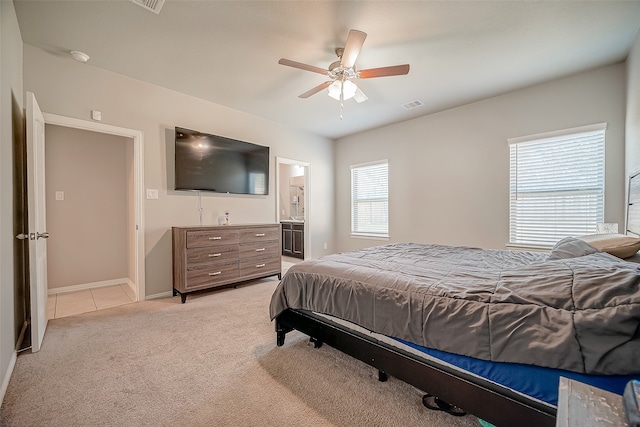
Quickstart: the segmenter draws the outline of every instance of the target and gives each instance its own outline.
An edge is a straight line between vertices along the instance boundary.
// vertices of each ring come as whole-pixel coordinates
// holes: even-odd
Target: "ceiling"
[[[126,0],[41,1],[15,0],[15,6],[23,42],[69,58],[70,50],[79,50],[91,56],[86,66],[95,66],[243,111],[332,139],[447,109],[572,73],[624,60],[640,29],[640,1],[244,1],[195,1],[167,0],[158,15]],[[328,79],[319,74],[277,64],[281,57],[323,68],[336,60],[335,47],[343,47],[350,28],[368,33],[355,67],[363,69],[410,63],[410,74],[355,81],[369,98],[366,102],[345,101],[342,121],[340,117],[340,103],[321,92],[304,100],[297,96]],[[409,111],[401,107],[418,99],[425,105]]]

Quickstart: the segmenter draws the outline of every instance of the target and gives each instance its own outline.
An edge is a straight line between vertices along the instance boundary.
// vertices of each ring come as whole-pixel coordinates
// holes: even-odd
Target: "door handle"
[[[41,233],[36,233],[36,238],[42,238],[47,239],[49,238],[49,234],[48,232],[45,232]]]
[[[27,240],[29,239],[29,235],[24,233],[19,233],[21,234],[16,235],[16,238],[20,240]]]

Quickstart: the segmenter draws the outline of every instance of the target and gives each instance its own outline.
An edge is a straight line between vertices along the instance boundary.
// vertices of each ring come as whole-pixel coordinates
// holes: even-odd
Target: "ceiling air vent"
[[[417,100],[410,102],[402,105],[402,106],[405,110],[409,110],[420,107],[425,105],[422,101],[418,100]]]
[[[165,1],[166,0],[131,0],[131,2],[157,14],[159,14],[161,9],[162,8]]]

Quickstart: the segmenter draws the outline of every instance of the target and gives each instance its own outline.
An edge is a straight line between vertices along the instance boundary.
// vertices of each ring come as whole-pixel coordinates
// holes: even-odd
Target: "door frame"
[[[295,165],[304,167],[304,182],[305,184],[304,195],[304,259],[306,259],[310,256],[311,240],[311,236],[309,231],[310,211],[309,195],[310,193],[310,163],[281,157],[276,157],[276,222],[280,224],[280,214],[281,210],[280,201],[280,165]]]
[[[46,124],[54,125],[131,138],[133,142],[133,170],[134,181],[133,185],[134,199],[134,220],[135,224],[134,237],[134,280],[136,291],[136,301],[142,301],[146,299],[145,275],[145,260],[144,238],[145,234],[144,215],[144,204],[143,173],[144,161],[143,157],[144,151],[144,135],[142,131],[114,126],[96,122],[62,116],[49,113],[43,113]]]

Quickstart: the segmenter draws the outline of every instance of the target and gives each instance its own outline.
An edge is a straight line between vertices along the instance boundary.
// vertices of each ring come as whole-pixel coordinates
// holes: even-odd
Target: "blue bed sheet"
[[[514,363],[493,362],[454,354],[424,347],[396,338],[396,340],[421,352],[429,355],[464,370],[477,375],[504,386],[552,405],[557,406],[559,377],[563,376],[621,395],[627,382],[633,379],[640,379],[640,373],[631,375],[619,375],[611,376],[582,374],[564,370]]]

